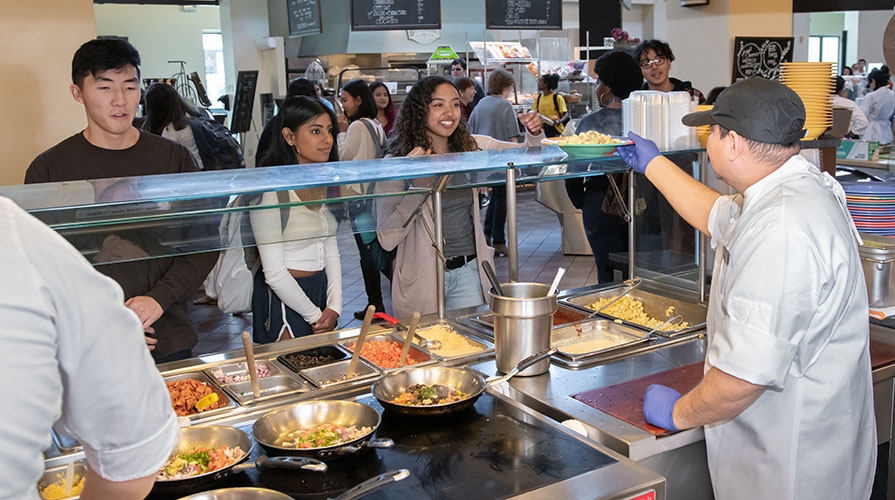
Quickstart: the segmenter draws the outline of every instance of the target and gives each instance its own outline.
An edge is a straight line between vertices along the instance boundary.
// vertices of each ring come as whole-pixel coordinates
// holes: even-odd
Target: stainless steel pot
[[[501,284],[503,295],[497,295],[492,289],[489,293],[490,299],[490,307],[494,317],[495,356],[498,370],[506,374],[522,360],[528,356],[550,349],[550,338],[554,314],[557,308],[556,294],[548,295],[549,286],[539,283],[511,282]],[[545,359],[518,373],[522,376],[540,375],[549,369],[550,359]]]
[[[369,406],[352,401],[330,400],[319,400],[298,403],[266,413],[253,424],[252,432],[256,440],[266,449],[276,454],[305,456],[325,459],[354,454],[365,448],[387,448],[395,445],[391,439],[370,439],[380,424],[380,414]],[[370,427],[370,431],[350,442],[332,446],[298,449],[279,445],[280,436],[293,431],[315,427],[324,424],[336,424],[346,426],[354,426],[359,429],[363,427]]]
[[[861,234],[864,243],[859,249],[859,251],[867,288],[869,306],[882,308],[895,306],[895,255],[895,243],[891,238],[865,234]]]

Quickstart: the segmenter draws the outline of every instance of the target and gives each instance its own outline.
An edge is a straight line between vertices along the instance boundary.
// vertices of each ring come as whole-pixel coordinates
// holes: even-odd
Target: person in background
[[[459,93],[450,80],[440,76],[431,76],[419,80],[411,89],[403,103],[388,150],[393,156],[417,156],[538,145],[543,137],[540,121],[534,112],[518,116],[528,131],[525,144],[499,141],[487,136],[471,135],[461,118]],[[436,281],[433,274],[438,256],[429,233],[434,226],[432,201],[430,197],[417,213],[421,198],[417,196],[378,197],[374,204],[382,228],[378,232],[381,245],[388,250],[397,249],[391,290],[393,307],[397,316],[408,317],[415,311],[425,314],[436,312]],[[442,195],[445,280],[445,307],[449,310],[480,305],[484,300],[486,277],[482,274],[481,261],[492,261],[492,250],[486,243],[481,226],[476,189],[468,190],[448,190]],[[434,179],[427,178],[407,182],[400,180],[377,183],[376,192],[400,192],[410,185],[430,186]],[[413,221],[403,228],[406,220]]]
[[[251,210],[250,219],[263,269],[256,275],[253,292],[252,307],[255,343],[265,343],[335,330],[342,307],[342,273],[336,237],[337,221],[326,204],[314,202],[326,199],[326,187],[288,191],[289,202],[306,202],[302,205],[289,207],[285,223],[279,209]],[[262,160],[258,167],[299,164],[311,164],[338,161],[334,114],[316,97],[297,96],[285,100],[274,120],[276,133],[272,139],[270,152]],[[277,192],[266,192],[261,197],[261,205],[275,205],[280,202]]]
[[[467,123],[472,112],[472,103],[475,97],[476,90],[475,87],[475,81],[468,77],[455,78],[454,83],[460,93],[461,109],[461,118]]]
[[[383,157],[386,133],[377,119],[377,108],[371,89],[363,80],[355,79],[346,83],[340,94],[342,106],[345,114],[338,116],[339,132],[338,137],[339,155],[342,160],[368,160]],[[374,305],[377,311],[385,311],[381,285],[380,270],[370,250],[369,243],[365,243],[361,233],[354,225],[354,234],[360,257],[361,268],[368,305]],[[349,213],[353,223],[360,217],[373,209],[362,202],[349,206]],[[369,186],[361,185],[347,188],[360,192],[355,194],[365,194]],[[354,313],[354,317],[360,321],[364,318],[366,307]]]
[[[571,117],[570,113],[563,97],[559,95],[556,91],[559,81],[559,76],[555,74],[546,74],[539,77],[538,82],[538,88],[539,92],[532,107],[534,111],[548,117],[552,122],[544,124],[544,132],[547,137],[558,137],[563,131],[564,125],[570,121]]]
[[[376,81],[369,85],[377,110],[376,118],[382,126],[386,136],[390,135],[397,113],[397,108],[393,102],[387,86],[384,83]]]
[[[841,73],[841,76],[852,76],[853,74],[851,67],[847,66],[843,66]]]
[[[186,102],[173,86],[161,83],[152,84],[146,91],[144,98],[144,113],[146,118],[142,129],[179,143],[188,149],[199,169],[203,170],[204,166],[190,126],[188,120],[192,118],[198,118],[204,115],[195,107]]]
[[[457,58],[452,61],[450,67],[450,74],[452,79],[456,79],[462,77],[469,77],[467,71],[467,64],[465,60],[461,58]],[[475,96],[470,107],[472,110],[485,96],[485,92],[481,85],[474,79],[473,80],[475,88]]]
[[[4,411],[0,412],[0,446],[4,451],[0,460],[0,498],[39,499],[36,485],[45,468],[43,451],[49,448],[52,426],[77,439],[84,449],[89,468],[80,499],[143,499],[149,492],[159,469],[167,460],[177,440],[179,426],[167,389],[144,345],[141,322],[125,305],[121,287],[95,270],[66,240],[7,199],[0,197],[0,266],[6,285],[0,289],[0,371],[7,380],[17,380],[6,391]]]
[[[286,99],[296,96],[318,97],[316,87],[316,83],[302,77],[292,79],[287,89]],[[261,161],[268,152],[270,148],[271,140],[275,133],[273,121],[272,118],[265,126],[259,138],[255,155],[255,166],[259,165]]]
[[[317,81],[313,82],[315,89],[316,97],[321,100],[326,107],[335,113],[334,104],[328,100],[324,95],[324,89],[322,84]]]
[[[645,40],[635,49],[634,57],[640,65],[645,81],[641,90],[652,90],[664,92],[679,91],[686,91],[701,104],[705,104],[705,96],[697,89],[693,88],[691,82],[678,80],[669,76],[671,65],[675,58],[671,48],[667,43],[659,40]]]
[[[867,64],[865,59],[861,58],[852,67],[853,74],[857,76],[863,76],[867,74],[866,69],[866,64]]]
[[[799,155],[806,112],[799,95],[778,82],[753,77],[739,82],[722,93],[711,110],[687,115],[681,120],[687,126],[712,126],[707,148],[715,174],[736,190],[736,195],[726,197],[690,177],[660,154],[655,144],[630,132],[634,146],[619,148],[619,155],[667,196],[675,209],[709,237],[716,256],[709,304],[705,377],[685,396],[666,386],[648,386],[642,405],[647,422],[669,431],[704,426],[709,469],[716,499],[870,498],[877,451],[870,355],[867,293],[858,248],[860,239],[845,203],[845,194],[838,182]]]
[[[868,76],[868,82],[867,87],[869,91],[864,97],[860,107],[869,122],[861,138],[867,141],[877,141],[882,145],[891,144],[893,137],[891,121],[895,112],[895,93],[888,87],[889,77],[888,70],[877,69],[872,71]]]
[[[705,105],[713,105],[720,93],[724,91],[728,86],[717,86],[712,89],[706,98]]]
[[[852,110],[848,132],[848,136],[854,138],[858,138],[863,135],[868,125],[867,117],[857,104],[846,97],[845,81],[842,76],[835,77],[835,88],[833,94],[833,107],[842,107]]]
[[[500,141],[518,142],[522,135],[519,129],[516,114],[507,98],[514,85],[512,75],[504,69],[495,69],[488,77],[488,94],[473,110],[468,122],[469,130],[472,134],[489,136]],[[491,201],[486,209],[484,231],[486,241],[494,247],[496,255],[508,255],[505,230],[506,218],[506,185],[493,185],[491,191]]]
[[[613,281],[613,269],[609,261],[609,253],[627,251],[627,224],[625,218],[627,212],[625,174],[613,174],[570,179],[565,181],[566,190],[573,205],[582,210],[584,228],[596,265],[598,284]],[[642,80],[639,65],[627,52],[615,51],[603,55],[594,62],[594,71],[599,79],[595,94],[600,108],[580,119],[576,132],[595,131],[616,137],[623,135],[622,100],[641,87]]]
[[[140,57],[136,49],[124,39],[94,39],[82,45],[73,56],[71,90],[74,100],[84,105],[87,121],[85,129],[37,156],[25,173],[25,184],[189,172],[199,171],[189,151],[179,144],[135,128],[132,123],[140,101]],[[199,288],[218,258],[217,251],[101,265],[97,270],[112,278],[123,288],[127,306],[138,316],[147,334],[147,342],[157,363],[161,363],[189,358],[198,339],[187,310],[186,300]],[[160,236],[147,230],[136,230],[105,236],[99,256],[124,250],[130,255],[144,257],[159,245]],[[168,228],[161,238],[183,240],[213,236],[197,233],[212,229],[203,227]]]

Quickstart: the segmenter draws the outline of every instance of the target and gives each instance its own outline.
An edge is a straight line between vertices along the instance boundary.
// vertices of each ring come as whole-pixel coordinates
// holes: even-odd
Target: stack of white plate
[[[895,184],[879,182],[841,182],[842,186],[846,194],[847,207],[859,231],[863,233],[885,236],[895,236]]]
[[[780,75],[780,81],[796,92],[803,101],[806,111],[805,135],[803,140],[812,140],[817,138],[832,125],[832,93],[836,87],[834,79],[836,75],[834,63],[812,62],[789,62],[782,64],[782,69]]]
[[[696,110],[696,101],[686,92],[635,91],[631,93],[630,98],[623,100],[623,130],[630,131],[655,142],[662,151],[687,149],[697,147],[696,133],[694,128],[685,126],[681,122],[681,118],[685,115]]]

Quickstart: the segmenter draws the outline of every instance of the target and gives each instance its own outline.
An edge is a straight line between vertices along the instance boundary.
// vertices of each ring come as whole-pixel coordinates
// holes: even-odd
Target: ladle
[[[491,284],[493,289],[498,296],[503,296],[504,294],[500,286],[499,282],[492,266],[487,260],[483,260],[482,265],[485,272]]]
[[[645,336],[648,336],[661,330],[664,326],[671,324],[673,322],[679,322],[683,319],[683,315],[679,314],[666,320],[648,332]]]

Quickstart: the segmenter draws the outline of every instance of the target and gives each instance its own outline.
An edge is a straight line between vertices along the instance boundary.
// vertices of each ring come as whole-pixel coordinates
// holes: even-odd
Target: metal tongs
[[[588,316],[588,319],[594,317],[601,312],[618,301],[623,297],[638,287],[642,283],[642,279],[638,277],[633,278],[622,282],[628,287],[625,291],[601,307],[600,309],[596,310]]]
[[[670,324],[675,323],[679,324],[683,319],[683,315],[679,314],[668,319],[657,326],[648,332],[645,337],[649,336],[657,332],[661,331],[662,328]]]

